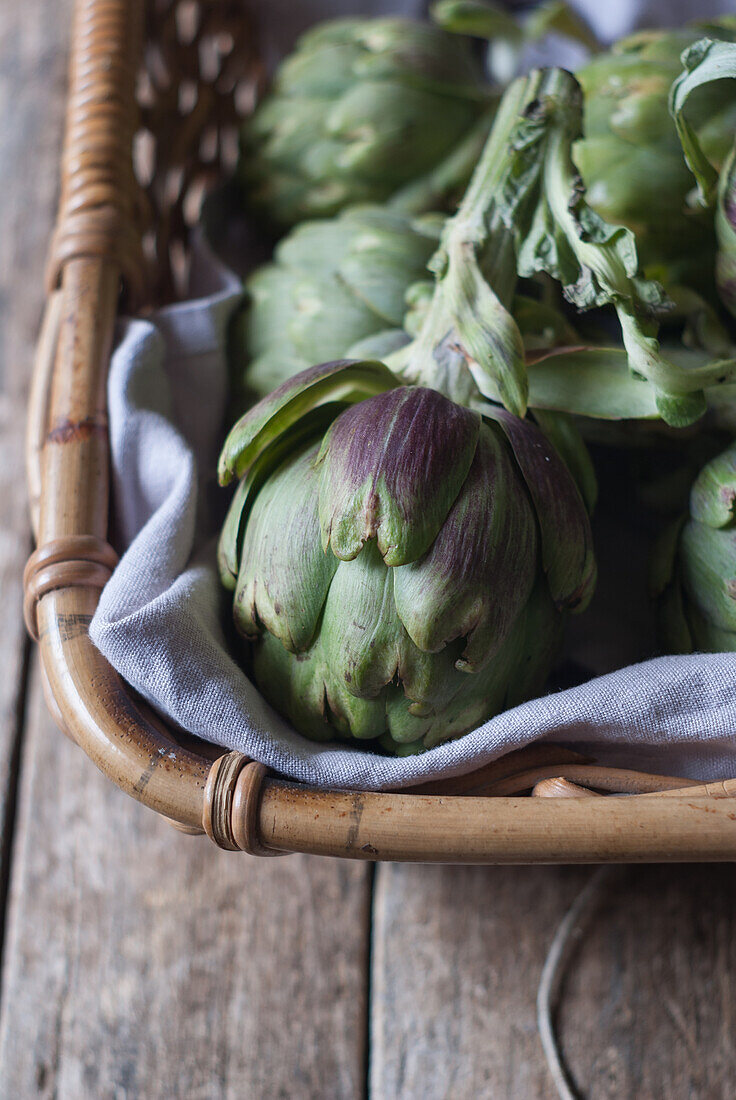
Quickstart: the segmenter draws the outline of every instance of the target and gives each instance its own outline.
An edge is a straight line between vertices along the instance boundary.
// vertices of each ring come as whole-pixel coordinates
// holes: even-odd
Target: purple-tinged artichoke
[[[652,577],[655,594],[659,597],[660,624],[664,642],[672,652],[708,651],[713,652],[736,651],[736,442],[724,452],[706,464],[694,482],[690,495],[689,512],[665,532],[654,555]]]
[[[556,648],[561,611],[584,608],[595,584],[595,566],[588,515],[573,477],[537,425],[488,404],[484,416],[454,403],[435,389],[401,386],[381,363],[341,361],[304,370],[247,412],[229,434],[218,469],[222,484],[241,478],[219,544],[219,565],[224,586],[234,591],[233,612],[236,629],[252,643],[252,672],[264,695],[310,739],[369,739],[396,753],[420,751],[465,732],[501,710],[541,690]]]

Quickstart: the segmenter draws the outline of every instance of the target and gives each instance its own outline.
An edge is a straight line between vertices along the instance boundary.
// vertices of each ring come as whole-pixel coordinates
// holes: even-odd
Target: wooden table
[[[534,1002],[541,965],[558,922],[591,872],[585,868],[460,868],[360,865],[301,857],[259,861],[218,851],[205,839],[183,837],[108,784],[49,721],[21,620],[21,570],[30,547],[22,464],[23,419],[33,346],[41,311],[43,260],[55,209],[70,0],[22,0],[0,4],[0,603],[4,615],[0,659],[0,926],[4,955],[0,1011],[0,1098],[18,1100],[39,1096],[63,1100],[332,1098],[545,1100],[553,1095],[536,1031]],[[588,1098],[731,1099],[736,1092],[734,964],[736,960],[736,882],[729,866],[622,868],[574,962],[559,1017],[568,1064]]]

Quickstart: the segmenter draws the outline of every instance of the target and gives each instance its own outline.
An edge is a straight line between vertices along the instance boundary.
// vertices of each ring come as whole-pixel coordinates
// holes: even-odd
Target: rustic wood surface
[[[64,13],[71,5],[65,0],[48,0],[20,5],[0,3],[0,605],[3,621],[0,659],[0,906],[4,910],[10,835],[12,830],[20,732],[23,722],[28,645],[22,620],[22,570],[31,546],[22,455],[26,402],[34,347],[44,299],[43,269],[57,198],[57,170],[62,136],[60,127],[66,74]]]
[[[20,571],[29,546],[22,464],[22,421],[33,343],[41,312],[43,259],[55,204],[70,0],[26,0],[0,5],[0,600],[4,618],[0,654],[0,929],[5,930],[0,998],[0,1098],[54,1097],[60,1100],[134,1100],[316,1098],[546,1100],[553,1094],[536,1032],[535,995],[542,963],[558,922],[591,872],[586,868],[482,868],[383,866],[378,868],[300,857],[258,861],[218,852],[204,839],[181,836],[105,782],[46,716],[36,667],[28,672],[21,620]],[[736,949],[736,881],[728,866],[623,869],[608,885],[597,917],[572,962],[558,1018],[565,1055],[578,1088],[591,1100],[732,1097],[736,1070],[733,1034]]]

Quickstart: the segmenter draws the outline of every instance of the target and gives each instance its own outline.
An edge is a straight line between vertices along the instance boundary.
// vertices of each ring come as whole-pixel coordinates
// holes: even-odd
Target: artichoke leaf
[[[512,674],[508,676],[508,691],[505,701],[505,709],[516,706],[528,699],[537,697],[543,690],[555,657],[559,650],[562,630],[562,621],[551,598],[548,586],[543,579],[538,579],[514,630],[515,666]]]
[[[687,652],[694,651],[719,653],[736,651],[736,630],[721,627],[712,622],[696,607],[689,607],[688,612],[688,618],[687,623],[692,640],[687,650],[682,650]]]
[[[380,553],[388,567],[417,559],[434,540],[467,475],[476,448],[480,426],[480,415],[454,404],[435,390],[402,387],[348,408],[332,424],[324,438],[318,460],[321,469],[320,492],[320,518],[323,547],[343,560],[355,559],[366,540],[376,538]]]
[[[347,357],[358,359],[376,359],[386,362],[388,358],[396,354],[406,347],[410,340],[406,332],[400,328],[393,329],[383,329],[357,342],[347,349]]]
[[[424,557],[394,570],[394,595],[398,615],[418,648],[436,653],[455,638],[467,639],[456,667],[466,672],[476,673],[499,651],[533,584],[535,567],[536,529],[528,499],[503,441],[489,425],[483,425],[472,467],[442,529]]]
[[[218,568],[224,588],[235,590],[239,571],[244,528],[253,502],[271,474],[302,445],[311,441],[328,427],[330,422],[341,409],[341,405],[324,405],[308,413],[286,434],[279,437],[261,451],[242,477],[233,496],[218,543],[217,554]]]
[[[526,277],[542,270],[561,282],[565,296],[580,310],[611,304],[616,308],[630,368],[653,386],[659,415],[673,426],[685,426],[702,415],[706,407],[704,388],[733,374],[733,366],[719,361],[690,372],[666,360],[660,351],[654,319],[671,306],[660,284],[640,277],[635,238],[627,227],[607,224],[586,202],[584,188],[572,158],[572,143],[581,136],[582,99],[579,85],[571,75],[561,70],[548,70],[538,99],[528,107],[513,137],[518,160],[517,179],[535,179],[537,192],[510,189],[503,215],[508,227],[516,233],[519,273]]]
[[[583,499],[588,512],[592,515],[597,501],[598,489],[594,466],[588,450],[572,417],[566,413],[537,409],[533,412],[533,418],[562,459],[574,479]]]
[[[253,666],[255,678],[261,691],[268,701],[310,739],[319,742],[335,741],[336,729],[330,722],[330,713],[326,702],[325,677],[329,674],[318,641],[306,655],[301,654],[297,657],[285,649],[277,638],[266,633],[253,645]]]
[[[722,528],[732,523],[736,517],[736,442],[712,460],[701,470],[692,487],[690,499],[690,513],[694,519],[711,527]]]
[[[299,354],[310,364],[343,357],[346,348],[372,334],[382,322],[367,302],[360,300],[338,275],[328,281],[304,276],[294,284],[292,292],[293,310],[287,324],[287,335]]]
[[[279,639],[288,651],[299,652],[306,650],[312,641],[337,564],[334,557],[323,553],[320,543],[314,461],[319,447],[310,442],[301,452],[296,452],[269,477],[253,502],[243,536],[238,579],[233,608],[236,627],[245,637],[254,637],[264,629]]]
[[[237,583],[245,508],[250,488],[247,477],[240,481],[233,497],[218,541],[217,554],[218,570],[221,582],[226,589],[234,591]]]
[[[542,431],[528,420],[517,418],[498,406],[487,406],[484,412],[487,417],[497,422],[508,439],[533,501],[541,533],[542,561],[554,602],[558,609],[583,610],[589,602],[595,586],[596,565],[589,517],[578,488],[563,461]]]
[[[713,82],[736,78],[736,43],[720,41],[704,38],[691,45],[682,55],[683,71],[673,84],[670,93],[670,111],[674,119],[686,161],[697,182],[699,198],[702,205],[712,205],[718,182],[718,172],[705,154],[694,128],[688,120],[686,108],[689,98],[695,90]],[[727,94],[733,99],[736,94],[736,89],[730,87]]]
[[[708,620],[715,626],[723,630],[736,631],[736,529],[717,529],[690,519],[684,526],[681,538],[681,568],[684,588]]]
[[[375,544],[372,540],[355,560],[347,562],[335,562],[337,568],[329,590],[320,627],[320,642],[335,680],[340,680],[341,690],[360,698],[377,698],[387,685],[392,685],[392,693],[400,683],[407,710],[415,717],[425,717],[442,708],[455,693],[462,678],[454,667],[455,652],[451,649],[438,654],[423,652],[414,644],[397,615],[393,592],[393,570],[386,567]]]
[[[628,365],[628,356],[623,348],[590,347],[583,346],[554,349],[527,365],[529,380],[529,404],[532,409],[544,409],[599,419],[621,420],[628,419],[655,419],[659,416],[655,393],[646,381],[631,374]]]
[[[290,432],[306,414],[323,406],[340,403],[351,404],[398,386],[399,382],[382,362],[368,360],[339,360],[311,367],[286,381],[245,413],[231,430],[225,442],[220,458],[218,469],[220,484],[227,485],[236,477],[241,476],[264,450],[280,437]]]

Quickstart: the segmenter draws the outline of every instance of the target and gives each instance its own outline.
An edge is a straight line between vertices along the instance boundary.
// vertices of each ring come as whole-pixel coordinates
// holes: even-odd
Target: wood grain
[[[52,728],[34,675],[20,794],[4,979],[4,1009],[0,1023],[0,1097],[53,1097],[57,1100],[104,1100],[108,1097],[196,1100],[287,1097],[351,1099],[363,1095],[365,1064],[367,950],[370,913],[369,871],[362,865],[303,857],[263,860],[218,851],[206,838],[184,837],[108,783],[77,748]]]
[[[628,869],[617,887],[609,891],[568,972],[559,1015],[560,1034],[566,1061],[586,1100],[618,1100],[622,1097],[653,1100],[732,1100],[736,1075],[736,1046],[733,1039],[736,998],[736,880],[732,872],[706,866],[684,866],[676,871],[661,867]]]
[[[535,996],[543,962],[558,922],[591,872],[569,868],[485,868],[383,866],[377,867],[374,930],[370,1082],[372,1097],[402,1100],[474,1097],[484,1100],[550,1100],[553,1093],[537,1034]],[[733,1095],[736,1055],[732,1039],[736,997],[731,975],[736,967],[736,881],[731,873],[715,867],[621,869],[571,967],[563,992],[561,1019],[563,1049],[585,1100],[720,1100]]]
[[[36,0],[32,3],[0,5],[0,275],[0,605],[3,611],[3,633],[0,648],[0,904],[2,908],[7,868],[7,842],[11,831],[19,738],[23,712],[26,655],[28,651],[22,616],[22,569],[31,548],[23,462],[25,410],[34,345],[44,299],[42,271],[55,210],[64,98],[67,0]]]

